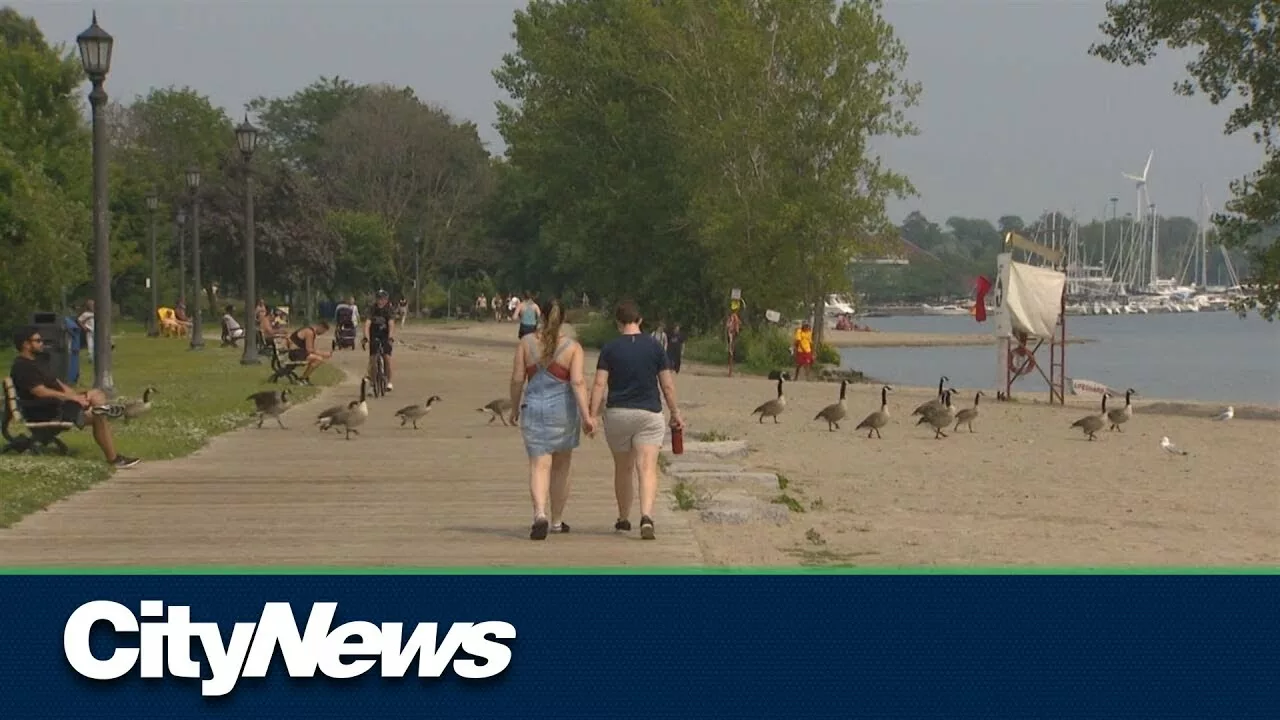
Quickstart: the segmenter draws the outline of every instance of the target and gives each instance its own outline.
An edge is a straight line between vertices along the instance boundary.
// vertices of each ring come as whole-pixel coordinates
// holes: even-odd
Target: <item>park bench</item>
[[[226,317],[221,320],[221,333],[220,337],[221,343],[221,347],[238,347],[239,340],[243,338],[243,334],[239,337],[233,337],[231,329],[228,325]]]
[[[278,338],[273,342],[263,342],[265,352],[270,359],[271,375],[268,382],[277,383],[282,379],[288,379],[293,385],[298,383],[302,380],[297,373],[298,369],[306,366],[306,361],[297,361],[289,359],[287,347],[280,346],[288,341],[282,338]]]
[[[5,443],[0,450],[0,454],[23,453],[41,454],[51,446],[59,453],[64,455],[68,454],[68,448],[57,435],[76,427],[75,423],[62,420],[43,422],[27,422],[22,413],[18,400],[15,386],[11,378],[6,376],[3,380],[4,399],[2,420],[0,420],[0,433]],[[14,435],[13,426],[20,423],[26,426],[27,433]]]

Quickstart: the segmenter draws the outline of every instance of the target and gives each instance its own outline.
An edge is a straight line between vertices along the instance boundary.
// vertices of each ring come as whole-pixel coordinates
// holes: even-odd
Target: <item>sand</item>
[[[708,565],[856,564],[861,565],[1275,565],[1280,559],[1280,456],[1273,442],[1280,425],[1268,420],[1209,421],[1218,406],[1190,403],[1172,405],[1179,414],[1144,414],[1145,400],[1135,402],[1135,414],[1120,432],[1104,432],[1092,443],[1070,425],[1094,410],[1093,401],[1069,397],[1067,407],[1044,405],[1042,389],[1028,384],[1017,403],[983,402],[972,434],[963,428],[940,440],[908,416],[914,407],[933,396],[933,389],[899,387],[890,396],[891,422],[880,439],[870,439],[853,427],[879,404],[879,386],[852,385],[848,396],[849,418],[836,433],[811,418],[839,395],[835,383],[805,382],[787,384],[788,407],[778,422],[757,423],[750,410],[776,394],[770,380],[748,376],[724,377],[722,368],[694,367],[679,376],[678,389],[691,440],[700,432],[745,440],[752,450],[747,465],[785,476],[786,491],[752,484],[737,491],[768,501],[784,494],[803,512],[792,511],[787,524],[720,525],[693,520],[694,532]],[[512,325],[485,324],[446,330],[436,325],[420,337],[440,350],[502,355],[510,349]],[[1158,447],[1163,435],[1191,453],[1187,456],[1168,455]],[[975,388],[958,388],[957,405],[971,405]],[[702,491],[699,504],[715,504],[714,493]]]

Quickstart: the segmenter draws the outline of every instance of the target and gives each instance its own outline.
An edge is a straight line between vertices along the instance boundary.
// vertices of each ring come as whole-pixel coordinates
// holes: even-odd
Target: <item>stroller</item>
[[[333,350],[345,349],[354,350],[357,333],[357,329],[353,320],[353,311],[351,307],[345,306],[339,309],[336,315],[336,325]]]

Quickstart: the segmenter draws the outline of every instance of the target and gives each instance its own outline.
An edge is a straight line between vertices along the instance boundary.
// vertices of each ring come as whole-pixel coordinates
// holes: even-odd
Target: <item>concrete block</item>
[[[717,494],[699,513],[700,521],[710,524],[720,524],[739,525],[755,523],[769,523],[777,525],[787,524],[790,520],[790,514],[786,507],[744,494],[738,493],[726,492]]]
[[[778,486],[778,477],[776,473],[755,471],[734,470],[725,472],[700,472],[668,473],[675,481],[682,481],[694,484],[703,483],[718,483],[740,485],[752,485],[776,490]]]
[[[667,474],[714,473],[741,472],[747,469],[739,465],[696,462],[675,461],[669,465],[666,471]]]
[[[683,459],[692,462],[704,462],[706,458],[723,460],[745,458],[748,454],[748,447],[745,441],[737,440],[712,442],[688,441],[684,443],[684,454],[679,456],[671,454],[669,450],[664,450],[663,455],[673,462],[679,461]]]

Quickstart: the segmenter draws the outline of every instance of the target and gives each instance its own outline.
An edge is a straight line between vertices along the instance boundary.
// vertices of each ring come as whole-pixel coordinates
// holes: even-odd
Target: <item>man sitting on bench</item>
[[[101,391],[95,389],[80,393],[59,380],[36,356],[43,348],[43,339],[35,326],[21,328],[14,338],[14,344],[19,353],[13,363],[10,374],[24,419],[32,423],[62,421],[74,423],[81,428],[86,420],[86,410],[92,407],[106,405],[108,400]],[[140,460],[119,454],[115,451],[112,433],[107,417],[90,413],[88,417],[95,441],[102,451],[108,463],[117,468],[129,468],[138,464]]]
[[[288,354],[290,360],[297,362],[305,361],[307,365],[300,379],[301,384],[309,384],[311,375],[317,367],[332,357],[330,352],[317,350],[316,343],[318,336],[324,334],[330,329],[327,321],[322,321],[314,325],[305,326],[292,333],[289,339],[292,346]]]

